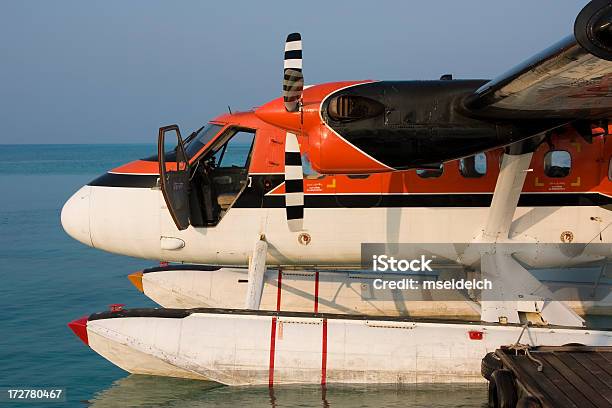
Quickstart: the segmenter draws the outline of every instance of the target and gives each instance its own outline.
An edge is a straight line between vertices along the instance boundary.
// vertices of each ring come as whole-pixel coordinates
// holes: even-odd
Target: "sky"
[[[564,0],[523,0],[494,2],[489,0],[331,1],[286,2],[274,1],[203,1],[111,0],[86,2],[81,0],[1,0],[0,6],[0,143],[155,143],[159,126],[178,123],[184,136],[226,110],[249,110],[279,96],[282,86],[283,47],[286,34],[301,31],[304,45],[304,76],[307,84],[344,80],[375,79],[437,79],[441,74],[452,73],[455,78],[493,78],[572,32],[574,19],[586,1]]]

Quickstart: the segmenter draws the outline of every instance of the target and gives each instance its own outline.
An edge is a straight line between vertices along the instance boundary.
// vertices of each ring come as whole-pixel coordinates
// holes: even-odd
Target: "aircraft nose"
[[[89,186],[84,186],[73,195],[64,205],[61,212],[61,222],[66,233],[76,240],[93,248],[93,243],[91,238],[90,225],[90,195],[91,191]]]

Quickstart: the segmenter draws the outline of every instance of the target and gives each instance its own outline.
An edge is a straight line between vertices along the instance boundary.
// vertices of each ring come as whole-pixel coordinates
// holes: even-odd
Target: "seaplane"
[[[229,385],[269,385],[293,383],[408,383],[481,381],[481,357],[502,345],[525,343],[525,347],[562,344],[612,345],[612,332],[588,328],[583,315],[610,307],[610,286],[600,280],[585,287],[558,288],[539,279],[533,270],[602,264],[602,276],[612,253],[612,143],[609,137],[612,111],[612,2],[591,0],[577,16],[572,34],[493,80],[455,79],[448,73],[433,81],[347,81],[304,86],[301,34],[291,33],[285,41],[282,96],[249,111],[221,114],[183,139],[178,125],[159,128],[157,154],[114,168],[80,189],[65,204],[60,215],[63,228],[73,238],[89,246],[113,253],[157,261],[161,264],[130,275],[133,284],[162,307],[151,309],[125,309],[120,306],[70,322],[69,327],[93,350],[128,372],[209,380]],[[453,278],[488,279],[494,284],[491,290],[415,291],[375,288],[374,279],[398,279],[402,274],[363,270],[375,252],[430,257],[437,279]],[[580,295],[578,300],[569,300],[568,291]]]

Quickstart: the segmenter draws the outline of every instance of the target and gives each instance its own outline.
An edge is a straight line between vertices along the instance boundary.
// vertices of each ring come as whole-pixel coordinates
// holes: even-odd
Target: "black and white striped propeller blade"
[[[285,43],[284,64],[283,98],[285,107],[288,112],[297,112],[299,109],[300,101],[304,85],[302,69],[302,42],[300,33],[293,33],[288,35]]]
[[[297,137],[294,133],[286,132],[285,149],[285,202],[286,216],[290,231],[298,231],[303,230],[304,204],[303,172],[300,151]]]

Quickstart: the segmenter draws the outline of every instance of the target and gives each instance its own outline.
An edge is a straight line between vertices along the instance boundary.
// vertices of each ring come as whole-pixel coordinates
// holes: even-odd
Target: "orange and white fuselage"
[[[301,231],[290,231],[285,218],[284,197],[284,130],[261,120],[255,112],[222,115],[211,122],[220,126],[219,135],[232,128],[248,128],[255,132],[245,187],[215,226],[190,227],[180,232],[173,222],[159,187],[157,160],[139,160],[114,169],[81,189],[66,203],[62,213],[62,222],[67,232],[76,239],[90,246],[114,253],[155,260],[226,265],[246,265],[260,234],[265,234],[268,245],[267,265],[338,266],[359,266],[361,243],[469,243],[481,234],[487,219],[503,150],[498,149],[486,152],[486,170],[482,176],[472,179],[463,175],[460,160],[445,163],[442,174],[434,178],[423,178],[414,170],[361,174],[305,174],[304,179],[304,225]],[[612,182],[609,175],[612,146],[605,136],[595,136],[590,144],[576,133],[569,130],[551,136],[555,149],[567,151],[571,158],[571,170],[566,177],[548,177],[543,170],[548,147],[544,143],[535,151],[512,222],[509,237],[515,242],[548,243],[612,243],[612,230],[608,227],[612,221]],[[320,92],[319,98],[347,84],[313,86],[305,90],[307,96]],[[319,134],[342,146],[342,138],[329,129]],[[191,159],[192,164],[205,154],[214,139]],[[549,266],[551,259],[533,259],[533,266]],[[364,156],[351,158],[339,151],[338,157],[356,161],[368,159]]]

